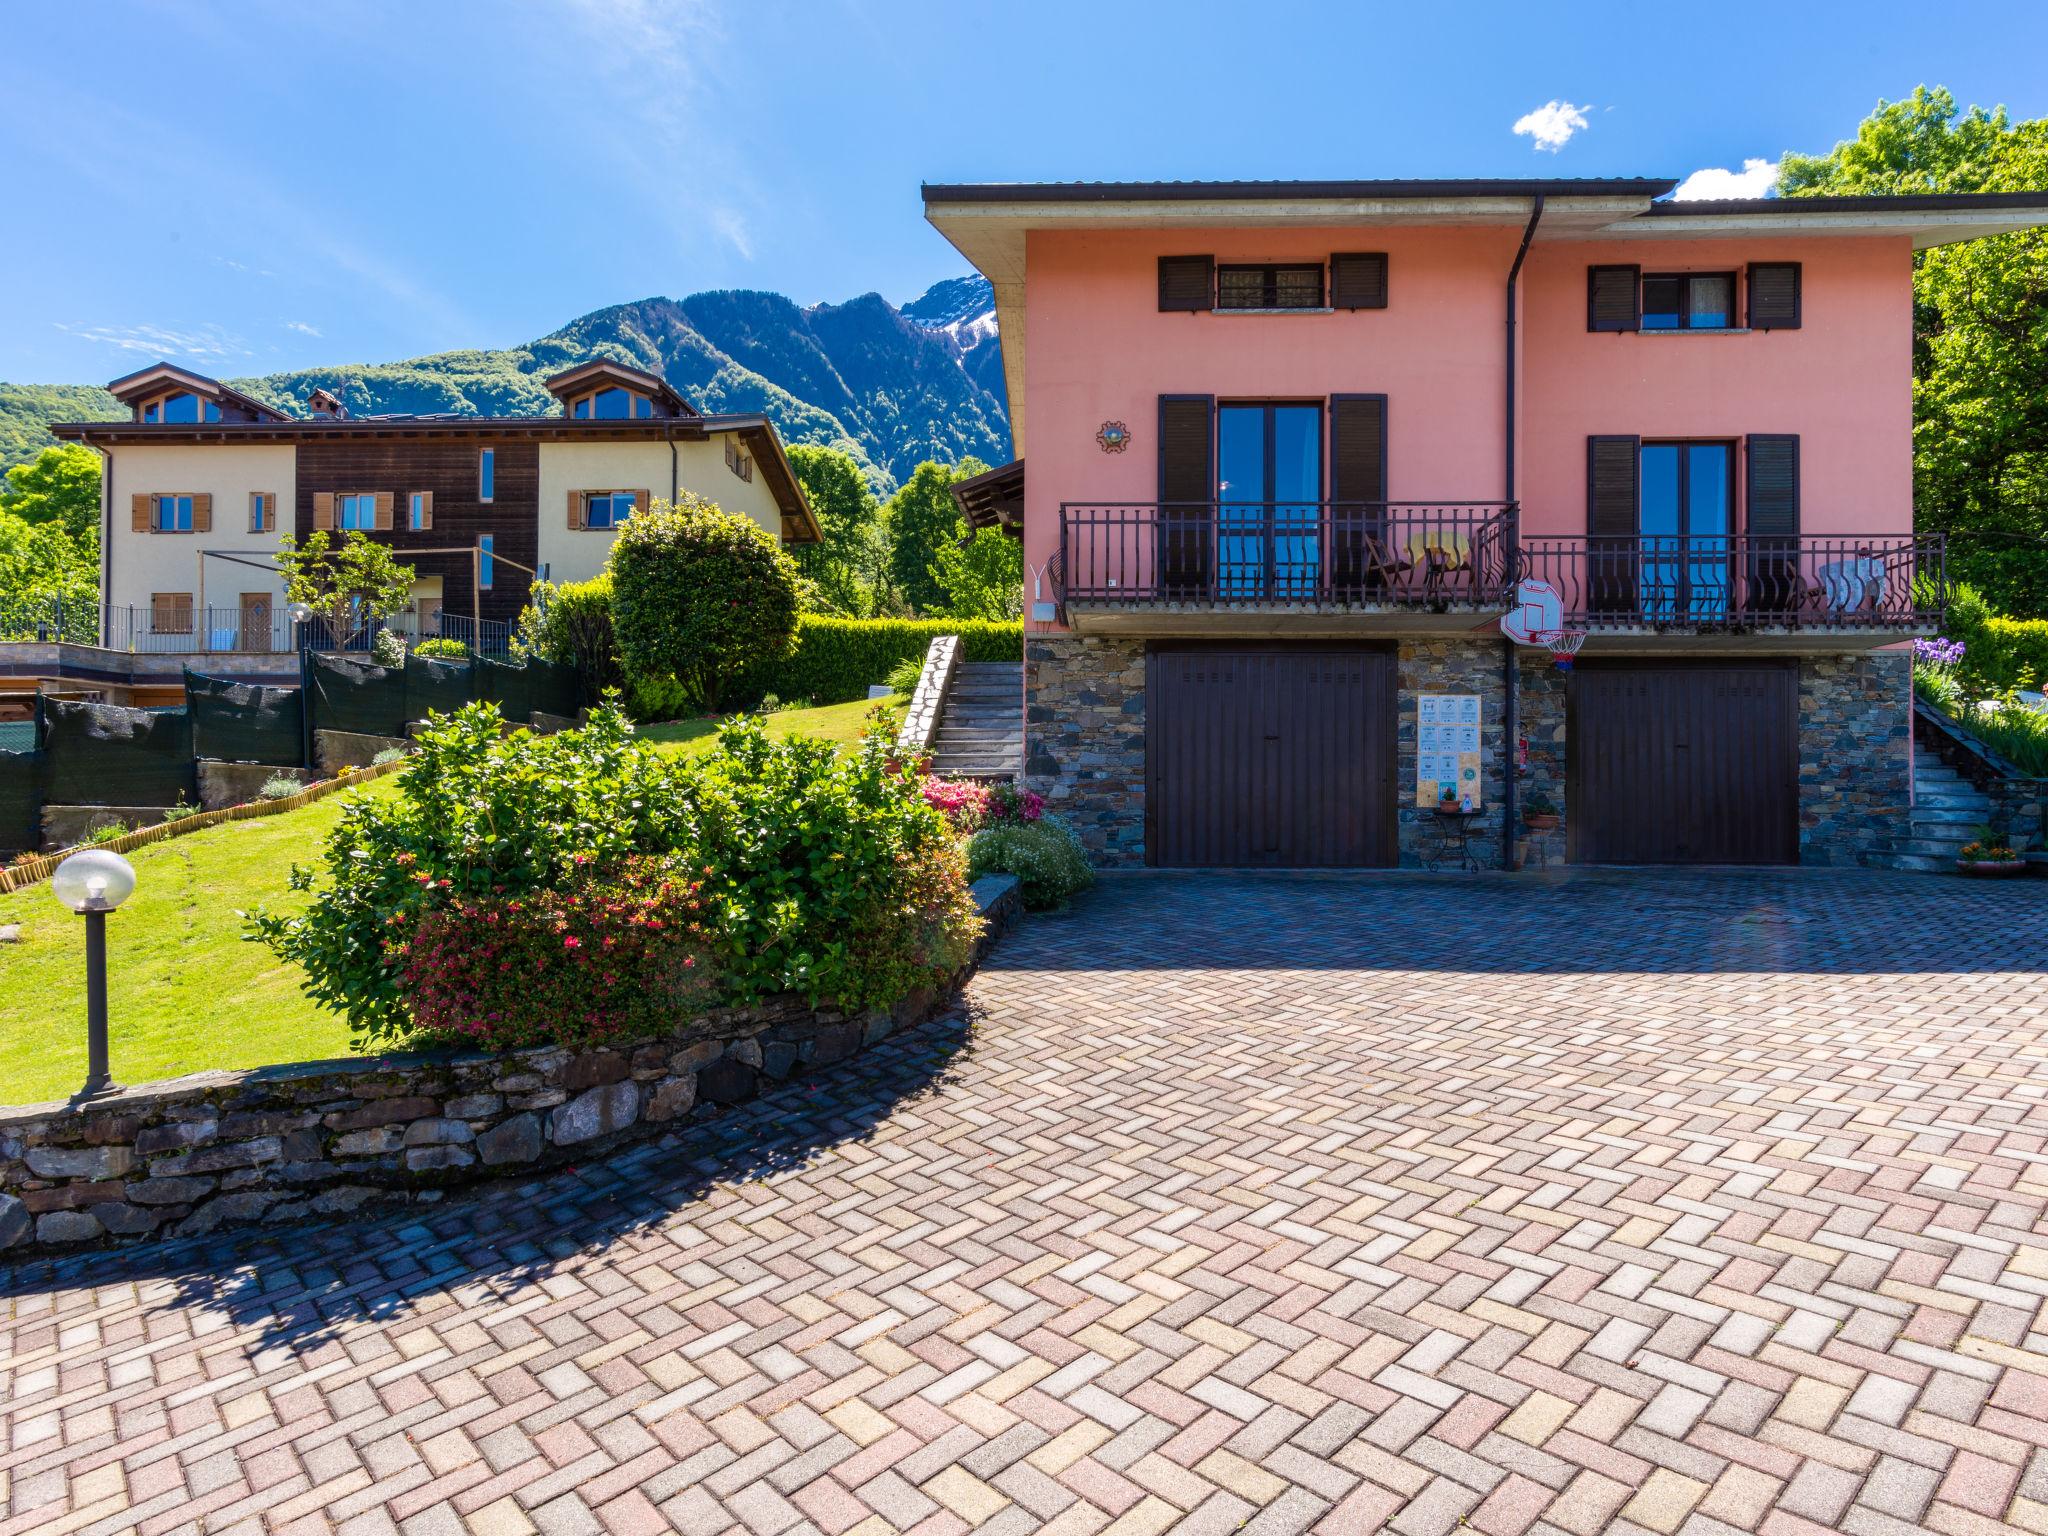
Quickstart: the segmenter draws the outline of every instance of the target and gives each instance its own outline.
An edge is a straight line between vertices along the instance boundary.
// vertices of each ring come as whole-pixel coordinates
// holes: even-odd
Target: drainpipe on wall
[[[679,488],[678,452],[673,432],[672,426],[664,433],[671,452],[671,493],[670,502],[673,507]]]
[[[1511,585],[1519,579],[1519,510],[1516,505],[1517,311],[1519,275],[1544,210],[1544,194],[1534,195],[1530,216],[1506,281],[1505,404],[1504,462],[1505,500],[1509,505],[1508,556],[1505,575]],[[1502,805],[1503,870],[1515,868],[1519,739],[1519,674],[1515,643],[1503,635],[1504,659],[1504,765]]]
[[[101,647],[111,648],[111,579],[113,559],[114,456],[112,445],[108,444],[98,449],[103,458],[102,491],[102,547],[97,630]]]

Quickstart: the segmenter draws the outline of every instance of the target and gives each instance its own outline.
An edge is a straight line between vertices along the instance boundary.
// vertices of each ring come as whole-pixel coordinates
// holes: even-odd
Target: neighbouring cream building
[[[816,541],[819,529],[773,427],[763,415],[703,415],[658,376],[601,358],[549,378],[561,414],[547,417],[352,416],[325,390],[309,398],[310,417],[291,418],[213,379],[162,363],[112,382],[108,388],[132,413],[129,421],[55,424],[54,436],[93,447],[103,457],[103,644],[117,647],[189,637],[192,651],[277,651],[293,644],[274,558],[283,534],[362,531],[417,571],[412,604],[393,626],[416,635],[492,636],[518,616],[534,579],[585,580],[602,570],[618,527],[638,510],[687,490],[749,517],[787,544]]]

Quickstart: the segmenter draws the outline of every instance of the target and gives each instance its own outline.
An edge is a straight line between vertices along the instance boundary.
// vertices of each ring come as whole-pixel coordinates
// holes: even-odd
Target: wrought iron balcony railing
[[[1062,602],[1089,605],[1342,605],[1430,609],[1498,607],[1510,581],[1515,509],[1510,503],[1284,502],[1218,502],[1062,504],[1056,574]]]
[[[1523,537],[1517,550],[1517,577],[1546,581],[1561,594],[1566,623],[1572,627],[1689,630],[1911,630],[1939,622],[1946,599],[1945,550],[1940,535],[1751,536]]]

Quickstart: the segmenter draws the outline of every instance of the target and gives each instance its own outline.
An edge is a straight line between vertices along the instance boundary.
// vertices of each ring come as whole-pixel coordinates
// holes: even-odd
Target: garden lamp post
[[[89,1073],[77,1097],[86,1100],[116,1091],[109,1068],[106,963],[106,919],[136,888],[136,875],[131,865],[118,854],[106,849],[89,849],[73,854],[61,862],[50,878],[52,892],[67,908],[84,916],[86,925],[87,992]]]

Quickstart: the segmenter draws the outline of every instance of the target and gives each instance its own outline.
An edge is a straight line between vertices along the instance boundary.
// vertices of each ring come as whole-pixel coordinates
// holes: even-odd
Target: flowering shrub
[[[409,934],[400,914],[386,919],[394,934],[386,942],[402,955],[401,981],[420,1031],[445,1039],[495,1051],[551,1042],[580,1047],[621,1035],[657,1032],[712,1001],[718,990],[707,937],[701,931],[702,881],[672,858],[633,857],[608,876],[582,875],[563,888],[520,897],[461,897],[425,913]]]
[[[1916,639],[1913,643],[1914,656],[1916,664],[1951,667],[1962,661],[1967,649],[1963,641],[1937,637]]]
[[[1999,841],[1981,839],[1970,843],[1959,850],[1958,857],[1964,862],[2009,862],[2018,858],[2018,853],[2011,847]]]
[[[1033,911],[1062,907],[1094,881],[1084,848],[1069,827],[1057,818],[1043,817],[1035,820],[998,823],[975,833],[968,846],[969,871],[973,879],[1000,872],[1018,876],[1024,905]]]
[[[614,706],[594,710],[586,727],[544,737],[504,732],[495,704],[476,702],[422,730],[393,797],[350,798],[323,854],[325,881],[305,911],[289,915],[260,911],[251,914],[251,935],[303,968],[311,997],[346,1012],[359,1045],[374,1045],[409,1033],[415,1022],[403,982],[406,938],[425,914],[462,899],[518,898],[560,886],[580,869],[613,867],[631,855],[671,853],[689,840],[691,820],[675,763],[632,741],[631,728]],[[291,889],[313,891],[316,871],[302,866],[292,870]]]
[[[926,801],[941,812],[957,833],[971,833],[990,825],[1035,822],[1043,815],[1044,799],[1034,791],[1019,791],[1008,780],[989,785],[971,780],[950,780],[929,776],[923,780],[922,791]]]
[[[693,784],[698,834],[693,860],[705,869],[710,916],[731,995],[742,999],[785,990],[854,1007],[893,1003],[916,988],[934,984],[963,963],[981,927],[946,819],[925,800],[914,777],[891,765],[887,737],[872,732],[849,754],[805,738],[771,739],[758,717],[736,717],[721,728],[718,752],[702,760]]]
[[[871,734],[853,754],[808,739],[770,740],[760,720],[741,716],[723,727],[716,751],[696,760],[667,757],[639,744],[614,704],[595,710],[586,726],[540,739],[522,731],[504,737],[493,705],[475,703],[423,732],[392,797],[352,800],[325,848],[323,877],[295,868],[292,889],[315,893],[303,914],[253,913],[250,933],[304,969],[309,994],[348,1013],[359,1046],[378,1045],[420,1029],[498,1046],[659,1028],[704,1000],[742,1002],[785,991],[854,1008],[889,1005],[952,974],[980,932],[956,840],[911,776],[890,766],[885,738]]]

